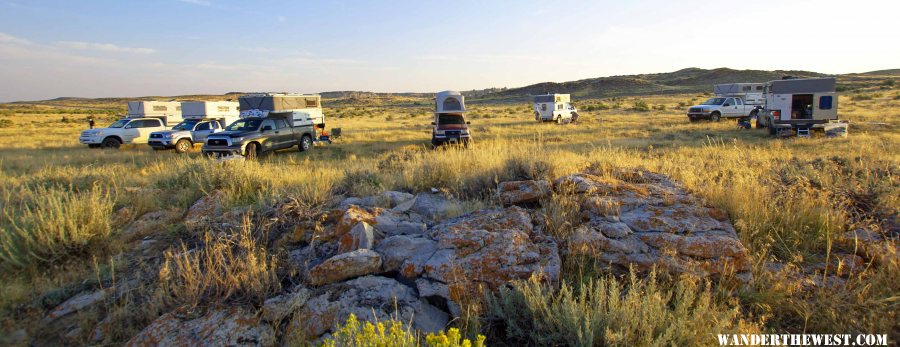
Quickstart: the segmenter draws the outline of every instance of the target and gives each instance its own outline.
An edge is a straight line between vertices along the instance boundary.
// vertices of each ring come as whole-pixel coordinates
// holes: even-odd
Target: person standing
[[[88,118],[88,120],[89,128],[92,129],[94,128],[95,124],[94,118],[92,116]]]

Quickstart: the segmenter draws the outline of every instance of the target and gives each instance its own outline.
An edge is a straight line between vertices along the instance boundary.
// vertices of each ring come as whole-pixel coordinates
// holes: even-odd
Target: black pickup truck
[[[255,158],[263,154],[282,149],[290,148],[296,145],[300,151],[305,151],[311,148],[315,134],[313,125],[295,126],[291,112],[290,113],[269,114],[265,117],[253,117],[240,119],[226,127],[224,131],[209,136],[202,148],[203,153],[209,155],[224,156],[237,154],[242,155],[249,159]]]

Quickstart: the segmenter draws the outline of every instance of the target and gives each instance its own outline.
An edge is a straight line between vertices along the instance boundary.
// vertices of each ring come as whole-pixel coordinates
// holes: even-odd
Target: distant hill
[[[862,73],[857,74],[855,75],[876,76],[900,76],[900,69],[890,69],[886,70],[880,70]]]
[[[513,88],[489,94],[483,96],[483,100],[500,99],[517,99],[526,98],[531,95],[550,93],[568,93],[577,98],[595,98],[640,95],[704,92],[711,91],[712,85],[722,83],[745,82],[764,82],[781,78],[788,75],[803,78],[828,76],[817,72],[781,70],[772,71],[754,70],[737,70],[725,68],[711,69],[687,68],[678,71],[666,73],[615,76],[594,78],[561,83],[545,82],[518,88]]]

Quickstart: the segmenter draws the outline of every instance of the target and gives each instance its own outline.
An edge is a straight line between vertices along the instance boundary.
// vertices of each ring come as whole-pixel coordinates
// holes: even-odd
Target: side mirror
[[[725,107],[732,106],[730,104],[726,103],[722,105]]]
[[[125,129],[131,129],[135,127],[133,125],[129,123],[129,124],[125,126]]]
[[[467,126],[468,125],[472,123],[470,121],[466,121]]]
[[[317,124],[317,128],[321,129],[325,129],[325,124]]]
[[[431,125],[436,125],[436,123],[435,122],[431,122]]]
[[[262,128],[262,131],[269,131],[273,130],[272,126],[268,125],[267,125]]]

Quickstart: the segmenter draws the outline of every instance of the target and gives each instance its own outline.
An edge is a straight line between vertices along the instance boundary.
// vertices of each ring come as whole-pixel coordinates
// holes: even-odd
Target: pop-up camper
[[[838,119],[837,108],[836,78],[811,78],[809,79],[788,79],[771,81],[767,83],[766,88],[765,120],[763,125],[769,127],[770,134],[777,134],[777,128],[793,128],[805,130],[814,127],[822,127],[825,123]]]
[[[714,92],[717,97],[741,97],[745,105],[763,105],[765,102],[764,93],[765,83],[730,83],[728,84],[720,84],[714,85]]]
[[[533,102],[535,119],[540,122],[549,121],[554,121],[561,124],[571,121],[573,117],[577,117],[577,109],[571,103],[570,94],[547,94],[534,96]]]
[[[199,120],[218,120],[223,128],[239,118],[240,112],[239,102],[229,101],[192,101],[181,103],[182,114],[184,119]]]
[[[263,93],[261,94],[248,94],[239,98],[241,118],[254,117],[265,117],[270,114],[274,115],[279,114],[291,114],[288,118],[293,120],[294,126],[301,126],[312,125],[318,127],[324,128],[325,119],[321,106],[321,96],[314,94]]]
[[[183,120],[182,113],[181,102],[173,101],[166,102],[160,101],[130,101],[127,106],[128,112],[126,118],[160,118],[167,127],[171,127]]]

